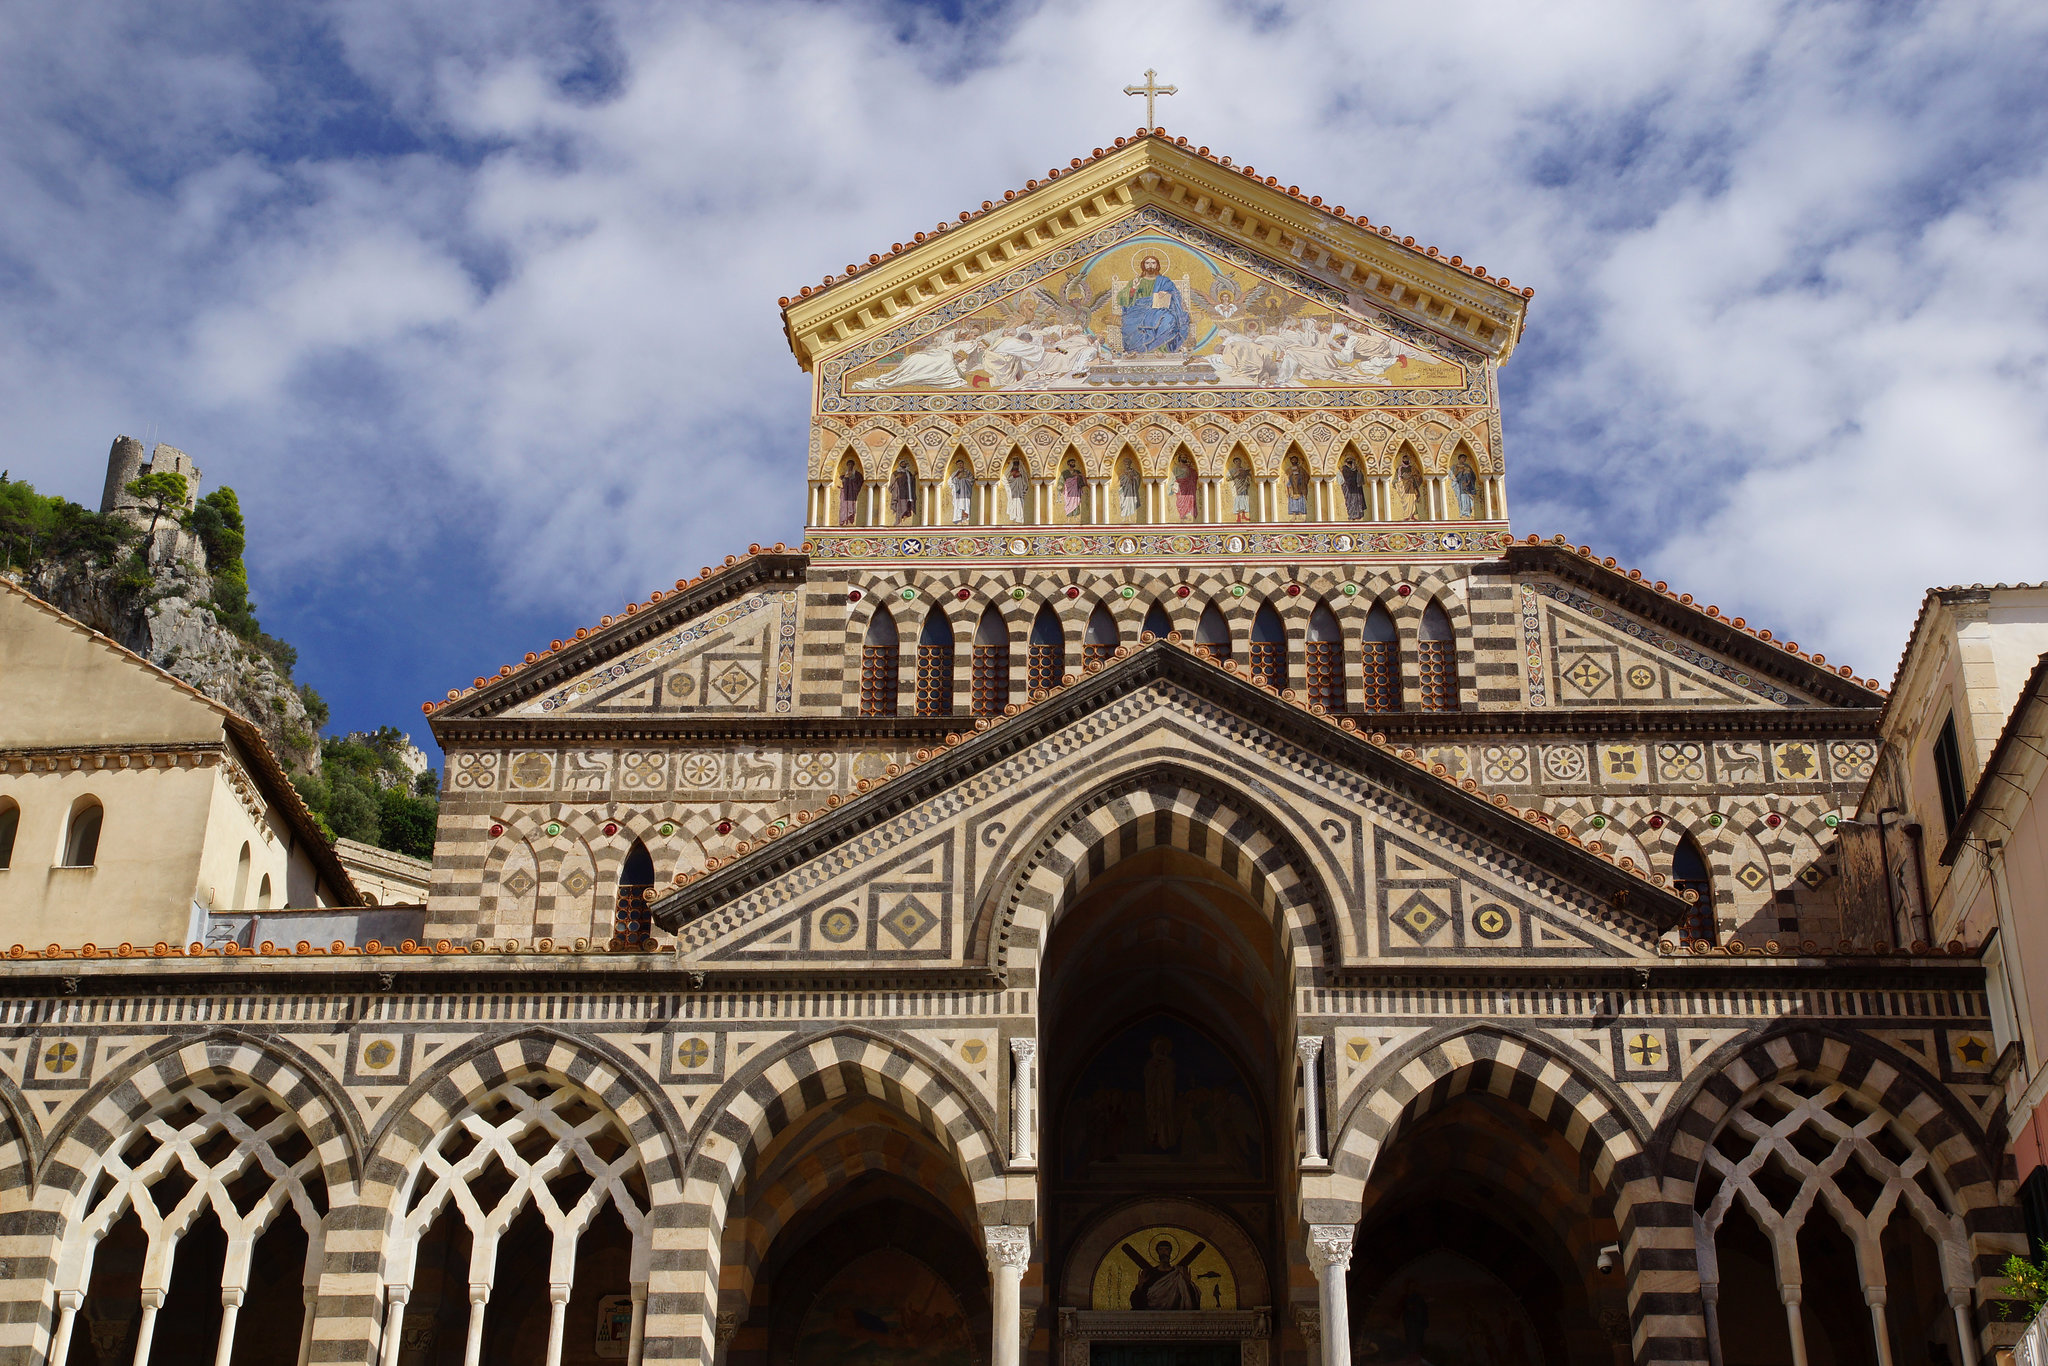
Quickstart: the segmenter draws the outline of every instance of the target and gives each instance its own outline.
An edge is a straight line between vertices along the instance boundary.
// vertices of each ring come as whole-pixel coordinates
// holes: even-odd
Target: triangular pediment
[[[807,287],[784,302],[786,329],[793,352],[807,369],[861,347],[913,315],[951,306],[960,296],[992,285],[1007,293],[1018,270],[1058,258],[1055,268],[1063,270],[1115,243],[1102,237],[1139,211],[1158,211],[1180,224],[1291,267],[1356,302],[1364,300],[1490,360],[1505,360],[1520,333],[1525,296],[1475,267],[1324,204],[1320,197],[1265,182],[1228,159],[1163,136],[1145,135],[1054,172],[929,232],[919,232],[819,287]]]
[[[1335,968],[1443,957],[1543,960],[1653,955],[1658,931],[1683,912],[1675,897],[1492,801],[1163,642],[1127,658],[833,810],[800,815],[787,833],[657,901],[655,917],[678,936],[678,956],[691,968],[782,973],[855,967],[1002,972],[1005,948],[992,920],[1044,878],[1029,862],[1099,794],[1179,786],[1255,803],[1276,845],[1292,848],[1324,918],[1325,962]]]
[[[1222,392],[1317,391],[1317,401],[1485,403],[1484,356],[1286,262],[1276,261],[1221,233],[1147,207],[1102,226],[1084,240],[1020,264],[996,280],[944,296],[912,318],[830,358],[819,370],[824,393],[851,401],[898,394],[930,412],[931,402],[990,394],[1129,394],[1135,390],[1194,387]]]

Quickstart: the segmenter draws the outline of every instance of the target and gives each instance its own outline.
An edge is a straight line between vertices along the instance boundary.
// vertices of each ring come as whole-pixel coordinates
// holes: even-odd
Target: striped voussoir
[[[979,1226],[1033,1223],[1036,1202],[1012,1199],[1003,1172],[995,1118],[969,1096],[967,1086],[948,1079],[942,1065],[918,1055],[907,1042],[855,1028],[842,1027],[793,1039],[748,1065],[705,1104],[711,1120],[695,1135],[683,1172],[682,1218],[673,1247],[677,1267],[691,1276],[691,1288],[658,1327],[650,1302],[646,1360],[711,1361],[716,1305],[708,1289],[720,1283],[725,1219],[735,1189],[776,1135],[811,1110],[863,1093],[895,1108],[913,1122],[955,1162],[971,1193]]]
[[[1091,882],[1124,859],[1153,848],[1173,848],[1209,863],[1237,883],[1268,916],[1282,917],[1298,971],[1311,968],[1323,945],[1335,942],[1327,895],[1320,894],[1321,880],[1298,842],[1258,807],[1222,784],[1181,767],[1152,764],[1142,771],[1115,779],[1071,807],[1023,857],[1018,871],[996,883],[1011,890],[996,901],[1002,918],[993,928],[998,946],[1011,942],[1042,947],[1054,918],[1081,896]]]
[[[2014,1159],[1945,1089],[1909,1057],[1867,1037],[1838,1034],[1818,1025],[1801,1024],[1728,1045],[1703,1068],[1704,1079],[1690,1096],[1681,1096],[1656,1137],[1656,1149],[1671,1198],[1690,1212],[1696,1183],[1707,1148],[1733,1111],[1758,1087],[1797,1073],[1840,1083],[1889,1116],[1898,1134],[1923,1150],[1968,1233],[1979,1302],[2002,1298],[2002,1265],[2007,1255],[2028,1252],[2021,1212],[2002,1198],[1999,1187],[2016,1179]]]
[[[678,1154],[683,1126],[654,1083],[628,1061],[596,1043],[536,1028],[474,1045],[469,1052],[450,1057],[390,1107],[389,1117],[373,1136],[359,1195],[345,1209],[339,1201],[330,1218],[329,1266],[322,1285],[313,1361],[369,1361],[381,1329],[384,1278],[390,1273],[391,1236],[422,1167],[421,1156],[502,1088],[533,1077],[572,1085],[612,1117],[636,1150],[650,1194],[653,1250],[649,1276],[648,1321],[652,1326],[657,1312],[672,1319],[680,1304],[683,1274],[662,1254],[664,1229],[683,1222]]]
[[[347,1107],[336,1102],[320,1073],[286,1046],[222,1030],[193,1040],[166,1042],[126,1060],[70,1111],[50,1136],[32,1186],[10,1188],[27,1198],[9,1213],[4,1226],[15,1295],[32,1288],[35,1299],[10,1299],[0,1329],[0,1361],[42,1361],[55,1323],[54,1291],[62,1265],[82,1259],[84,1248],[72,1248],[66,1240],[81,1235],[80,1213],[105,1161],[135,1129],[190,1088],[224,1083],[257,1091],[294,1118],[317,1154],[331,1201],[356,1186],[364,1144]]]

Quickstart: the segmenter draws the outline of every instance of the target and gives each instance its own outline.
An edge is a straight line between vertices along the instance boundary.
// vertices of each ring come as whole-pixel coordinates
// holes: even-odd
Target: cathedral
[[[3,984],[5,1362],[701,1363],[705,1366],[1551,1366],[1972,1365],[2001,1344],[1999,1264],[2023,1248],[1980,944],[1931,938],[1912,880],[1850,838],[1879,760],[1884,695],[1875,681],[1585,547],[1511,533],[1499,374],[1523,334],[1530,289],[1152,127],[1090,152],[780,300],[789,349],[812,381],[805,526],[786,543],[750,546],[425,705],[447,764],[422,928],[402,941],[14,948]]]

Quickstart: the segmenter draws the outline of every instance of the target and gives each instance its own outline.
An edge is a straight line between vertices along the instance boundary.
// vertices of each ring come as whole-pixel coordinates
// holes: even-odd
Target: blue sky
[[[1143,112],[1119,90],[1152,66],[1182,91],[1159,106],[1167,128],[1537,289],[1526,339],[1504,374],[1510,499],[1517,532],[1562,533],[1883,679],[1928,584],[2048,578],[2048,325],[2047,7],[2036,4],[1567,3],[1394,5],[1052,0],[1037,5],[750,3],[73,3],[0,8],[0,464],[46,490],[93,502],[115,433],[173,442],[244,499],[253,587],[267,630],[292,641],[342,729],[395,722],[426,740],[419,703],[752,543],[800,539],[806,387],[782,340],[775,299],[1133,128]]]

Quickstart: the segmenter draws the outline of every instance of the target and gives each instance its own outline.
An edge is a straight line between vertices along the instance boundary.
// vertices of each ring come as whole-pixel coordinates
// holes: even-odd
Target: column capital
[[[571,1283],[559,1283],[551,1282],[549,1288],[550,1302],[554,1304],[567,1304],[571,1296],[572,1288]]]
[[[490,1298],[491,1285],[487,1283],[479,1283],[473,1282],[468,1285],[469,1299],[472,1305],[479,1305],[486,1304]]]
[[[997,1226],[985,1228],[986,1252],[991,1273],[1005,1268],[1020,1271],[1028,1265],[1030,1258],[1031,1234],[1027,1226]]]
[[[1009,1048],[1013,1058],[1020,1063],[1031,1063],[1035,1058],[1039,1044],[1035,1038],[1018,1036],[1009,1039]]]
[[[57,1301],[59,1310],[77,1311],[82,1305],[84,1296],[83,1290],[64,1290],[58,1292]]]
[[[742,1315],[735,1311],[719,1311],[715,1316],[714,1338],[717,1345],[722,1347],[731,1342],[739,1330]]]
[[[221,1290],[221,1301],[224,1307],[240,1307],[245,1301],[245,1288],[239,1287],[223,1286]]]
[[[1322,1316],[1320,1306],[1295,1304],[1290,1306],[1292,1320],[1297,1330],[1310,1345],[1312,1354],[1317,1350],[1321,1338]]]
[[[1308,1258],[1320,1278],[1325,1271],[1333,1268],[1341,1271],[1349,1267],[1356,1230],[1354,1225],[1340,1224],[1336,1225],[1310,1225],[1307,1246]]]
[[[1320,1054],[1325,1044],[1324,1038],[1319,1035],[1304,1035],[1297,1038],[1296,1047],[1297,1056],[1303,1064],[1313,1064]]]

